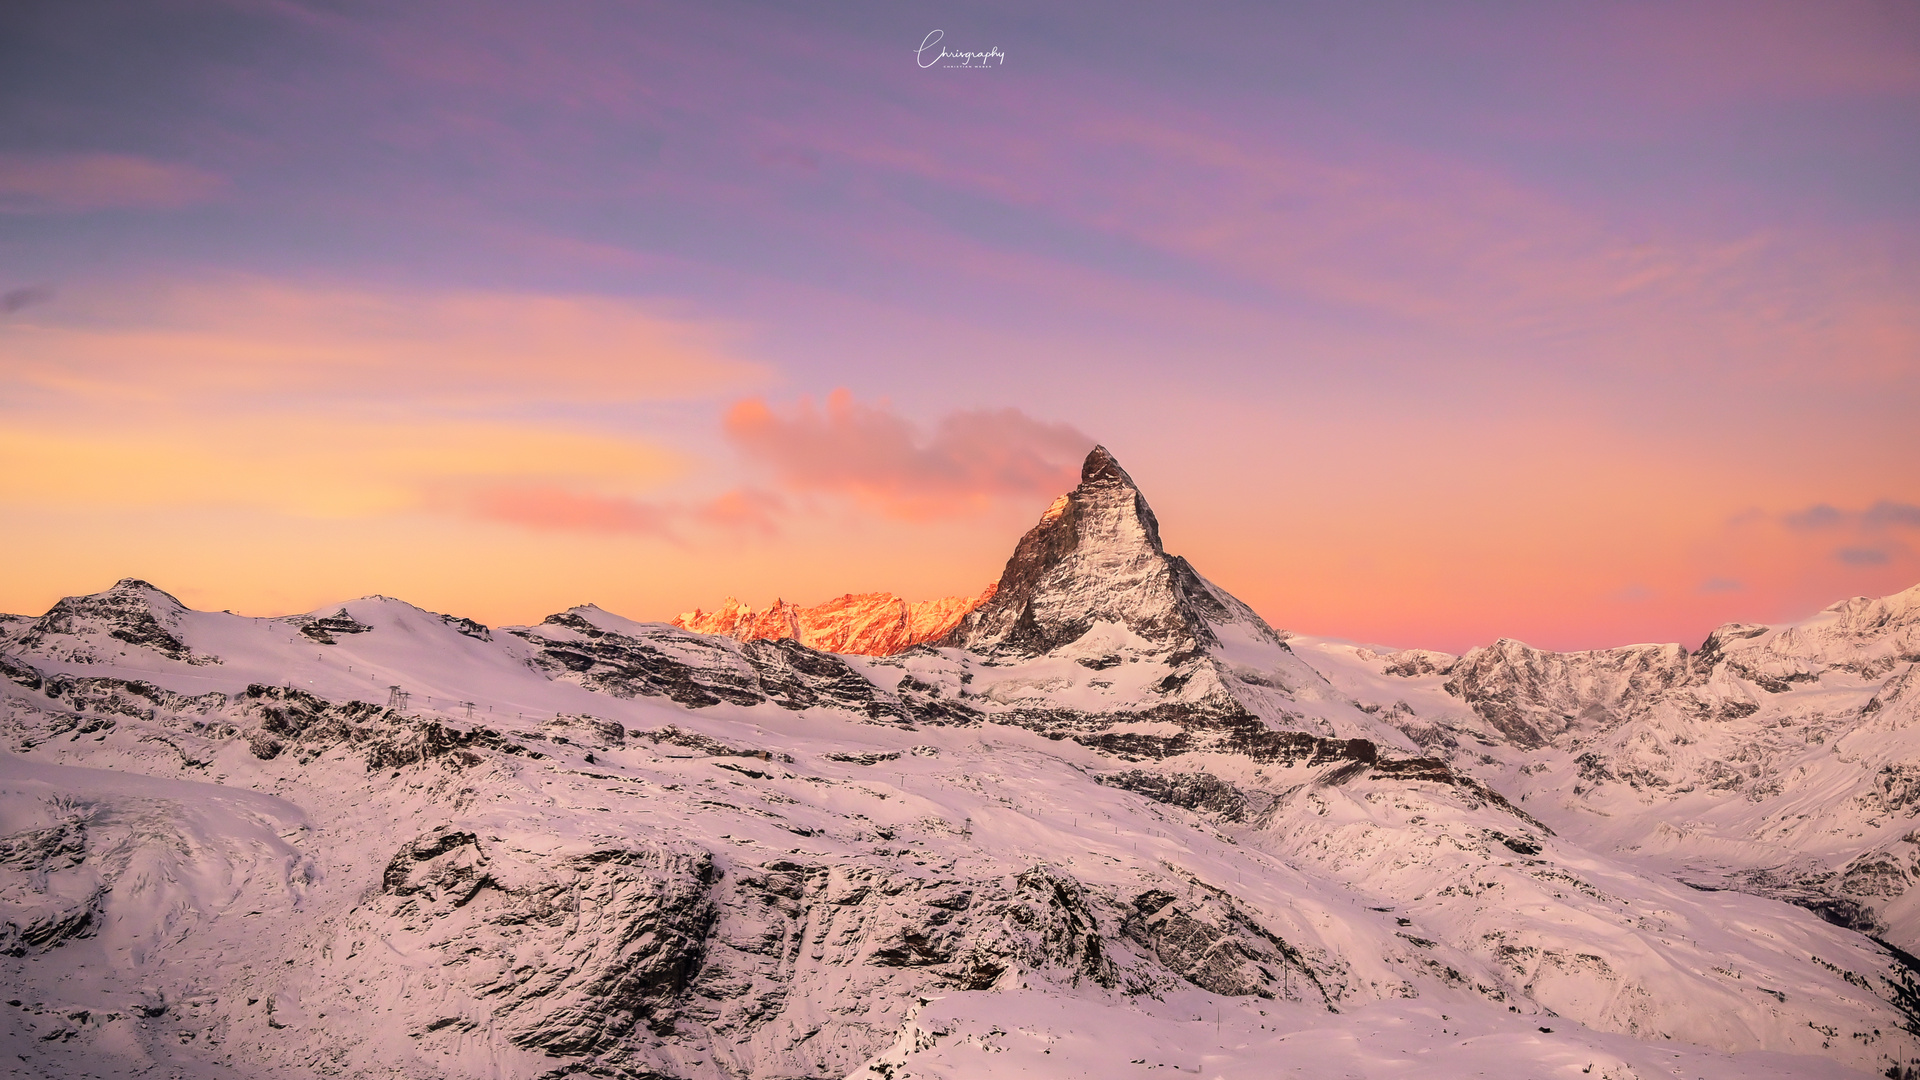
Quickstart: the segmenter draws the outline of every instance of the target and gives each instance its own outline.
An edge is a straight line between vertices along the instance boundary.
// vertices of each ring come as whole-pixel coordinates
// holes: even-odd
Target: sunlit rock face
[[[992,585],[975,597],[950,597],[913,603],[889,593],[848,594],[805,609],[780,599],[759,613],[729,596],[713,613],[698,609],[675,616],[672,625],[699,633],[722,635],[739,640],[793,640],[820,651],[885,657],[943,636],[966,614],[994,595]]]
[[[1040,655],[1080,639],[1100,623],[1114,624],[1147,641],[1176,651],[1215,643],[1209,623],[1238,619],[1254,622],[1270,636],[1273,632],[1248,611],[1204,582],[1185,560],[1164,552],[1156,518],[1133,480],[1104,447],[1096,447],[1084,462],[1080,485],[1056,501],[1018,544],[991,598],[965,617],[940,643],[986,654]]]

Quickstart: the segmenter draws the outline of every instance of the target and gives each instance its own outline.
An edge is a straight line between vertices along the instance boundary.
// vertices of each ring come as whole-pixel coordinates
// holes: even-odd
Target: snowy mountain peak
[[[1165,554],[1154,514],[1135,483],[1109,451],[1097,445],[1084,461],[1080,485],[1055,502],[1017,545],[991,597],[940,642],[978,652],[1037,656],[1078,640],[1099,624],[1114,624],[1158,647],[1181,651],[1212,642],[1196,604],[1218,607],[1218,601],[1185,561]]]
[[[195,655],[179,635],[180,622],[188,610],[177,598],[143,580],[126,577],[104,592],[63,598],[21,634],[13,643],[20,651],[76,663],[93,663],[124,652],[129,648],[151,651],[169,659],[199,664],[218,662],[216,657]]]

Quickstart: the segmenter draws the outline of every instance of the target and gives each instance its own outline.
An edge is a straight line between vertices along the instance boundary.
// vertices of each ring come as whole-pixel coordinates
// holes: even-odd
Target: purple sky
[[[920,5],[163,3],[16,5],[0,43],[0,437],[9,451],[1,608],[29,611],[137,572],[203,606],[283,611],[377,590],[496,621],[529,619],[578,601],[654,618],[733,593],[754,604],[881,588],[917,596],[978,591],[1095,439],[1112,447],[1153,498],[1171,546],[1281,626],[1451,649],[1505,634],[1559,647],[1698,637],[1720,620],[1793,618],[1842,595],[1889,592],[1920,581],[1920,9],[1911,4]],[[1004,53],[986,69],[920,68],[913,51],[936,28],[948,49]]]

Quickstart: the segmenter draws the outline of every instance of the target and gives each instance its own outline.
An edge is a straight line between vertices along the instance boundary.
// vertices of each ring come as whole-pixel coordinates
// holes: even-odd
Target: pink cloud
[[[224,186],[220,177],[191,167],[122,154],[75,154],[0,157],[0,212],[23,213],[74,212],[108,209],[173,209],[209,200]]]
[[[749,456],[773,468],[783,484],[795,491],[847,495],[894,518],[917,520],[971,514],[1004,497],[1055,494],[1073,486],[1080,457],[1093,445],[1093,440],[1068,424],[1039,422],[1016,409],[961,411],[941,418],[930,437],[884,404],[861,404],[844,388],[833,391],[820,409],[809,397],[779,411],[758,397],[739,401],[724,418],[727,435]]]

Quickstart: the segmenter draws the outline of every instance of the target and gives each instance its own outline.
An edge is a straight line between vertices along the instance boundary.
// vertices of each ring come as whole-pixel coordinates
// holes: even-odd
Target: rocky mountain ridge
[[[834,653],[888,656],[944,636],[965,615],[994,595],[992,585],[976,597],[952,597],[911,603],[890,593],[849,594],[804,609],[780,598],[759,613],[730,596],[712,613],[697,608],[674,617],[670,624],[696,633],[721,635],[740,640],[792,640],[813,649]]]
[[[1738,889],[1787,900],[1911,949],[1920,949],[1920,900],[1911,895],[1920,872],[1909,777],[1920,776],[1914,688],[1920,656],[1920,586],[1890,597],[1843,600],[1801,622],[1780,626],[1732,623],[1714,630],[1696,651],[1672,643],[1559,654],[1507,640],[1457,656],[1420,650],[1383,652],[1313,639],[1294,639],[1301,654],[1348,692],[1380,704],[1396,725],[1436,757],[1481,763],[1475,772],[1572,834],[1598,846],[1644,858],[1702,887]]]

